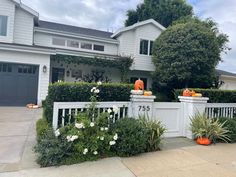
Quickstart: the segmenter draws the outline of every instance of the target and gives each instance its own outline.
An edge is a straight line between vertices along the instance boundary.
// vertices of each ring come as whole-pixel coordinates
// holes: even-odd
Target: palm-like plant
[[[203,137],[207,138],[211,141],[215,143],[217,139],[220,140],[224,140],[222,141],[229,142],[230,140],[228,135],[229,131],[224,127],[224,124],[227,122],[220,123],[218,119],[210,119],[204,114],[197,113],[196,115],[191,118],[190,130],[191,130],[195,138],[203,138]]]

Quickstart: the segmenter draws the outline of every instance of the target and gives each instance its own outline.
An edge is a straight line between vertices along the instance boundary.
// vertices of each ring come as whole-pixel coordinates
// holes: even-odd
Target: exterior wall
[[[38,97],[38,104],[41,104],[41,101],[45,99],[47,95],[48,88],[49,82],[49,77],[50,59],[50,55],[39,54],[35,54],[22,52],[18,52],[0,51],[0,61],[6,62],[17,63],[30,64],[39,65],[39,70]],[[43,68],[44,64],[48,69],[49,70],[45,73],[43,73]]]
[[[32,45],[33,41],[33,37],[34,21],[34,17],[30,14],[18,8],[16,8],[15,15],[14,36],[14,43],[29,45]]]
[[[104,54],[113,55],[117,55],[118,53],[118,44],[114,44],[102,42],[99,42],[95,40],[86,40],[78,38],[71,38],[63,36],[55,35],[48,34],[39,32],[35,32],[34,40],[34,44],[40,46],[52,47],[57,48],[65,49],[70,50],[80,51],[94,53]],[[53,37],[62,38],[62,39],[71,40],[75,40],[81,42],[88,42],[93,44],[97,44],[104,45],[104,50],[105,51],[84,50],[86,49],[77,48],[73,48],[65,46],[60,46],[52,45],[52,39]]]
[[[220,79],[224,82],[220,88],[220,89],[225,90],[236,90],[236,77],[229,77],[221,76],[221,78]]]
[[[0,36],[0,42],[11,43],[13,42],[14,25],[15,11],[15,4],[12,2],[8,0],[1,0],[0,3],[0,15],[8,16],[7,27],[7,36]]]
[[[139,54],[140,44],[140,39],[144,39],[153,41],[161,34],[161,30],[152,24],[147,24],[149,25],[142,26],[136,29],[135,34],[135,54],[134,61],[135,65],[134,69],[136,70],[153,71],[155,70],[155,68],[153,64],[151,56]]]
[[[111,82],[120,82],[121,76],[120,72],[118,69],[112,68],[105,68],[94,66],[87,65],[81,64],[82,65],[72,64],[67,64],[64,62],[63,61],[58,63],[53,61],[51,61],[50,70],[51,70],[50,75],[51,75],[50,80],[51,83],[52,73],[52,68],[61,68],[65,69],[65,76],[64,81],[67,82],[78,82],[82,80],[80,79],[76,80],[76,78],[72,77],[72,70],[76,69],[77,70],[81,70],[82,72],[82,77],[85,75],[90,74],[92,70],[98,70],[105,71],[104,77],[105,76],[107,76],[110,80],[111,78]],[[67,71],[70,71],[70,73],[68,77],[66,73]]]
[[[119,55],[124,56],[129,56],[134,57],[135,53],[135,35],[134,31],[129,31],[125,32],[120,36],[116,39],[119,41],[119,47],[118,51]]]

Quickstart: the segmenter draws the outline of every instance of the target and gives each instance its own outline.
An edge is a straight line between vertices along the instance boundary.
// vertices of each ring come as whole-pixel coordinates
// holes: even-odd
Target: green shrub
[[[42,118],[38,120],[36,124],[36,129],[37,139],[38,141],[43,138],[46,134],[46,133],[49,128],[49,126],[47,120],[44,118]]]
[[[52,128],[49,128],[42,139],[39,141],[35,147],[35,151],[37,154],[37,163],[42,167],[52,166],[59,165],[63,164],[63,161],[69,157],[72,153],[72,148],[71,143],[67,143],[67,141],[60,139],[56,137],[55,136],[53,131]]]
[[[230,131],[227,133],[227,134],[229,138],[231,143],[235,143],[236,141],[236,119],[224,118],[219,118],[219,120],[221,123],[225,122],[224,127],[228,130]]]
[[[61,82],[63,83],[56,83],[52,84],[49,86],[48,95],[45,101],[43,102],[44,114],[50,124],[52,122],[53,108],[53,103],[56,102],[74,102],[78,101],[83,102],[89,101],[91,94],[90,90],[98,84],[94,83],[67,83]],[[98,99],[98,101],[129,101],[130,97],[130,92],[133,87],[133,86],[129,84],[111,83],[102,83],[104,84],[97,86],[100,91]]]
[[[117,145],[112,148],[112,149],[117,155],[122,156],[130,156],[145,152],[147,148],[148,133],[148,129],[142,124],[137,120],[133,118],[125,118],[119,120],[112,126],[112,130],[117,133],[119,137],[117,141]]]
[[[163,125],[162,125],[160,121],[154,120],[150,120],[144,117],[140,117],[139,119],[142,125],[143,124],[148,130],[147,148],[147,150],[148,152],[153,151],[160,150],[160,147],[161,141],[163,137],[162,137],[166,130]]]
[[[202,94],[204,97],[208,97],[209,99],[209,101],[207,102],[214,103],[236,103],[236,90],[228,90],[210,89],[205,89],[193,88],[193,90],[197,92]],[[175,96],[175,100],[178,101],[178,96],[181,96],[184,89],[176,89],[174,92]]]
[[[218,120],[220,119],[211,119],[207,118],[206,114],[202,114],[198,113],[196,115],[191,118],[190,129],[192,132],[194,136],[194,138],[200,138],[205,137],[215,143],[217,140],[221,140],[227,142],[231,141],[230,140],[228,135],[229,131],[225,126],[226,121],[222,123]]]

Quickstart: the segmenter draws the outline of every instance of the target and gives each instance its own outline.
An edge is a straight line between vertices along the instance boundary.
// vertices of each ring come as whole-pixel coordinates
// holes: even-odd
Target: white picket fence
[[[236,103],[207,103],[206,107],[205,112],[209,118],[216,118],[223,117],[232,118],[236,118]]]
[[[89,106],[90,102],[54,102],[53,113],[53,128],[56,129],[59,127],[62,127],[69,123],[71,123],[74,121],[74,117],[79,113],[84,112],[88,109],[88,104]],[[113,107],[114,106],[118,107],[119,109],[118,113],[114,115],[113,119],[114,121],[121,118],[126,117],[128,114],[128,109],[130,102],[98,102],[96,107],[97,114],[99,114],[103,112],[107,112],[108,109]]]
[[[102,112],[106,112],[114,106],[118,107],[118,113],[112,115],[111,121],[115,122],[117,120],[121,118],[128,117],[132,117],[137,118],[141,115],[144,115],[152,119],[161,121],[163,125],[167,128],[167,132],[165,134],[166,137],[177,137],[182,136],[190,138],[193,136],[189,128],[190,124],[190,118],[198,112],[203,113],[205,112],[209,118],[216,118],[221,117],[236,118],[236,103],[207,103],[208,98],[202,97],[203,98],[187,97],[179,97],[180,102],[154,102],[155,97],[136,96],[132,96],[131,101],[127,102],[98,102],[96,110],[96,114],[101,114]],[[75,121],[75,117],[78,113],[85,112],[88,108],[90,102],[55,102],[53,110],[53,128],[56,129],[64,126],[69,123],[73,123]]]

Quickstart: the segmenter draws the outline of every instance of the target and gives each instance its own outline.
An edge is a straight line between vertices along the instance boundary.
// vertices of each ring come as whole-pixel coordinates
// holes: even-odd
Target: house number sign
[[[139,107],[139,111],[148,112],[150,111],[150,106],[148,106],[140,105]]]

